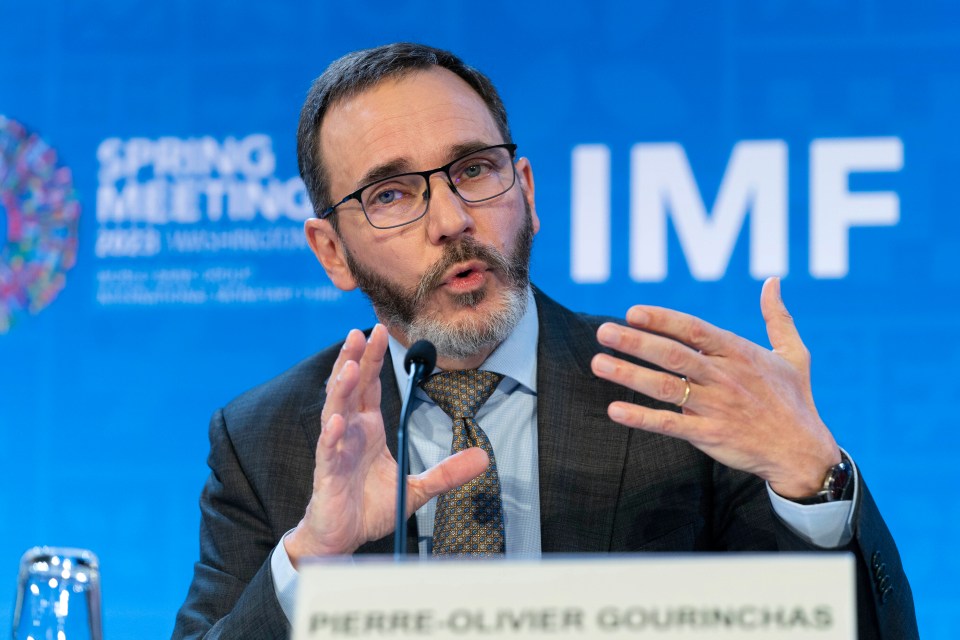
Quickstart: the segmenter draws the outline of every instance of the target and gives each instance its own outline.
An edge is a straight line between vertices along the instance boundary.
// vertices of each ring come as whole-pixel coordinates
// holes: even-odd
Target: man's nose
[[[427,227],[431,242],[439,244],[458,237],[464,233],[472,233],[475,229],[475,223],[467,205],[455,191],[455,187],[451,184],[447,175],[439,171],[429,177],[430,182],[428,190],[429,198],[427,204]]]

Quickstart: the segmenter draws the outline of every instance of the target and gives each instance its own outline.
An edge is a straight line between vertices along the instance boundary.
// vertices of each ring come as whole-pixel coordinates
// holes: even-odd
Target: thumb
[[[416,476],[409,476],[407,511],[411,514],[432,498],[436,496],[461,486],[483,473],[489,465],[489,458],[485,451],[477,446],[456,453],[445,459],[433,467]]]
[[[808,358],[806,347],[803,343],[797,330],[792,317],[783,302],[779,277],[770,277],[764,282],[761,294],[760,305],[769,340],[774,351],[796,364],[800,364]]]

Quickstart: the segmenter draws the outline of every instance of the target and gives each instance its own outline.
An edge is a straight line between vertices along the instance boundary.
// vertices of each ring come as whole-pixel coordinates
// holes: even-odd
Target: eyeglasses
[[[390,229],[415,222],[426,214],[430,199],[430,178],[434,173],[443,172],[452,191],[467,203],[473,204],[493,199],[509,191],[516,181],[516,172],[513,160],[516,149],[516,144],[502,144],[479,149],[454,160],[444,166],[425,171],[405,173],[385,178],[364,186],[327,208],[319,215],[319,219],[325,219],[335,212],[336,208],[355,198],[359,203],[369,224],[378,229]]]

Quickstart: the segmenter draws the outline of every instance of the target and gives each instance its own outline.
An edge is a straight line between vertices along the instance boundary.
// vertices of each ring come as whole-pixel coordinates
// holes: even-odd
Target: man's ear
[[[303,226],[308,244],[330,279],[337,288],[346,291],[355,289],[357,285],[346,262],[345,251],[341,239],[328,220],[323,220],[316,218],[309,218]]]
[[[521,183],[522,192],[529,206],[532,222],[534,234],[538,233],[540,226],[540,222],[536,211],[533,173],[529,160],[525,157],[521,157],[516,164],[516,169],[518,177]]]

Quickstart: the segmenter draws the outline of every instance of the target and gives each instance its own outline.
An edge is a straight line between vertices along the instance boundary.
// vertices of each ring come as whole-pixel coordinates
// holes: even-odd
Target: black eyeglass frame
[[[391,229],[414,223],[424,217],[429,209],[430,195],[430,177],[437,172],[443,172],[451,189],[462,201],[472,204],[488,201],[501,196],[512,188],[516,183],[516,174],[515,157],[517,145],[512,143],[504,143],[477,149],[461,156],[440,167],[430,170],[397,174],[376,180],[364,185],[335,204],[329,206],[318,215],[318,219],[326,219],[335,212],[336,208],[354,199],[359,203],[368,223],[376,229]],[[360,196],[363,191],[373,185],[386,181],[406,176],[422,176],[426,184],[426,190],[423,196],[427,203],[422,213],[414,219],[401,223],[384,227],[375,225],[367,214]],[[449,172],[452,166],[475,154],[502,147],[510,152],[510,162],[513,176],[510,185],[499,194],[477,200],[470,200],[466,198],[458,191]]]

